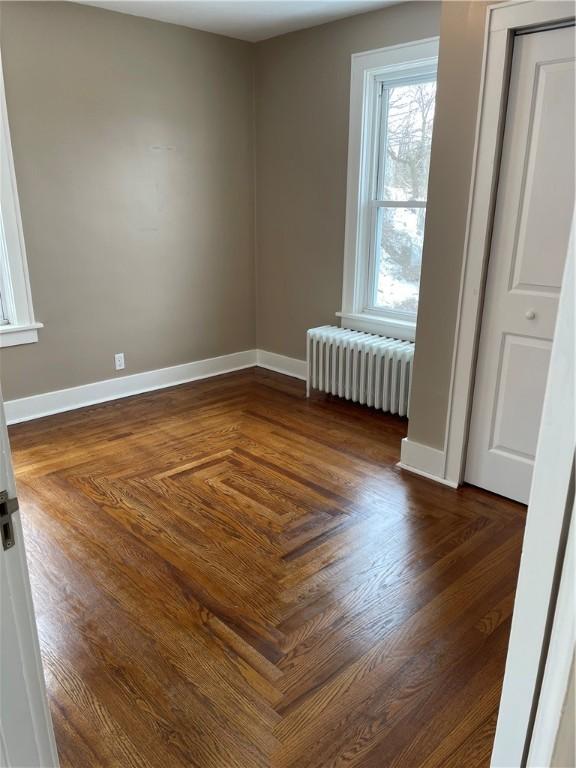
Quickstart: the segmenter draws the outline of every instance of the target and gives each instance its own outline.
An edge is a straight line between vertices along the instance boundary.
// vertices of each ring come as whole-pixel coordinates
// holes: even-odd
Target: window
[[[342,317],[344,326],[413,339],[417,310],[426,207],[429,163],[436,90],[437,39],[353,56],[352,65],[345,264]]]
[[[1,64],[0,60],[0,348],[38,341],[38,329],[43,326],[39,323],[35,322],[30,291],[27,266],[11,147]]]

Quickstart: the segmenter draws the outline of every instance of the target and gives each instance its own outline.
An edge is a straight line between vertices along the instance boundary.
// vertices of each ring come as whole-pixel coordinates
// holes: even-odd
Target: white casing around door
[[[12,516],[15,544],[5,551],[0,542],[0,768],[57,768],[58,760],[51,718],[48,706],[25,552],[20,514],[17,510]],[[0,391],[0,490],[7,490],[9,497],[14,498],[16,493],[2,399]]]
[[[465,475],[465,481],[524,503],[528,502],[563,271],[568,246],[574,203],[575,149],[575,41],[574,26],[520,35],[515,38],[492,242],[488,268]]]

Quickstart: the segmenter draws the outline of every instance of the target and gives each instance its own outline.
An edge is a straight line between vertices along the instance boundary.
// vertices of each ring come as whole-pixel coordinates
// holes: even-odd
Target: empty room
[[[576,4],[570,0],[113,0],[100,2],[0,0],[0,768],[575,768],[575,353]]]

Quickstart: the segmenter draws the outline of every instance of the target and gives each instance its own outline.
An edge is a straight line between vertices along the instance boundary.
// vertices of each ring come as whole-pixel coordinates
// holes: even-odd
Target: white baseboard
[[[299,379],[306,380],[307,376],[307,364],[305,360],[301,360],[270,352],[263,350],[256,350],[256,364],[261,367]]]
[[[300,379],[306,379],[306,362],[264,351],[253,349],[175,366],[115,378],[84,385],[7,401],[4,404],[7,424],[14,424],[35,419],[54,414],[152,391],[248,368],[256,365]]]
[[[444,451],[412,441],[407,438],[403,438],[401,445],[401,460],[398,465],[400,468],[435,481],[453,488],[457,488],[458,484],[445,478],[444,474],[445,470],[445,455]]]
[[[306,361],[296,359],[263,350],[254,349],[222,356],[97,382],[8,401],[4,403],[7,424],[14,424],[84,407],[173,386],[257,366],[302,380],[306,379]],[[444,452],[406,439],[402,439],[400,467],[414,473],[454,488],[458,485],[443,477],[445,461]]]
[[[13,424],[83,407],[181,384],[254,366],[256,362],[256,350],[245,351],[184,364],[92,383],[80,386],[7,401],[4,404],[7,424]]]

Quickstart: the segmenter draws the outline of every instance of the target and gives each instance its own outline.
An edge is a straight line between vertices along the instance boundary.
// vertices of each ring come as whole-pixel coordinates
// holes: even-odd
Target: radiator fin
[[[385,411],[402,416],[408,415],[414,346],[412,342],[331,326],[323,326],[307,330],[307,360],[308,366],[307,393],[314,389]]]

